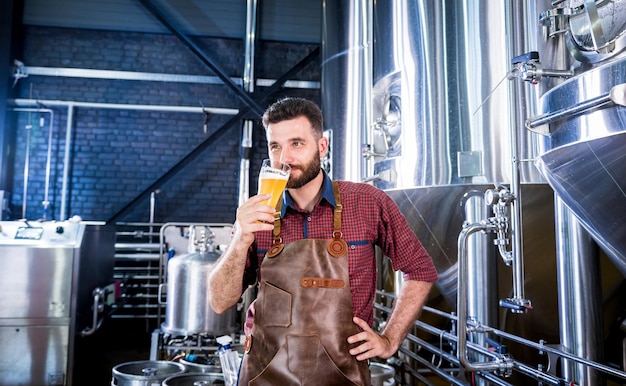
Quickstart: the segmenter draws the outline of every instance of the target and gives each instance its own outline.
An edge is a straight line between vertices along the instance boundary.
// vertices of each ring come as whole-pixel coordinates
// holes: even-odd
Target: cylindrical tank
[[[344,32],[327,27],[323,47],[338,40],[354,46],[323,50],[322,95],[328,97],[323,102],[326,123],[345,122],[343,126],[333,127],[334,146],[360,146],[371,170],[354,172],[348,169],[359,166],[354,160],[332,159],[334,178],[345,179],[360,175],[391,195],[432,257],[440,276],[437,286],[450,305],[456,304],[456,240],[463,224],[463,215],[459,208],[463,195],[470,190],[485,190],[497,184],[512,183],[513,170],[511,137],[513,129],[517,129],[518,158],[533,159],[541,142],[538,134],[526,130],[524,124],[527,114],[532,111],[535,98],[527,98],[528,86],[509,80],[512,58],[530,49],[523,21],[536,19],[530,2],[461,2],[454,0],[419,0],[399,1],[372,1],[372,35],[361,35],[372,40],[364,44],[335,34]],[[542,184],[550,191],[542,176],[530,162],[518,163],[522,183]],[[344,18],[342,25],[351,25],[365,19],[358,10],[343,2],[345,8],[336,14]],[[352,75],[337,79],[336,73],[350,74],[361,71],[359,79],[371,77],[370,88],[363,87],[363,80],[351,85]],[[361,59],[366,65],[352,66],[353,62],[336,60],[338,56],[358,53],[363,52]],[[348,106],[353,102],[364,100],[369,94],[372,102],[361,109]],[[337,103],[343,98],[351,102]]]
[[[626,0],[603,2],[573,0],[560,4],[544,4],[540,18],[546,32],[538,42],[541,62],[544,69],[572,69],[573,76],[556,80],[540,79],[541,93],[538,115],[527,120],[529,128],[543,134],[547,151],[538,157],[536,164],[557,194],[556,207],[559,221],[557,245],[560,339],[561,347],[587,360],[603,362],[606,356],[615,351],[614,333],[604,331],[606,317],[614,318],[621,309],[613,310],[614,305],[607,300],[608,289],[620,283],[611,275],[600,275],[612,270],[607,263],[602,263],[596,244],[591,242],[590,234],[621,273],[626,276],[626,224],[619,215],[626,210],[626,175],[624,149],[626,145],[626,131],[623,124],[626,118],[626,33]],[[583,362],[563,361],[562,366],[566,378],[578,384],[604,385],[604,375],[580,364]]]
[[[167,268],[167,298],[165,322],[161,326],[162,332],[174,336],[204,334],[215,336],[229,333],[236,330],[236,311],[235,307],[221,314],[215,313],[210,305],[210,296],[208,284],[208,276],[214,264],[220,255],[215,251],[210,234],[208,236],[206,227],[201,227],[198,240],[196,236],[197,231],[194,225],[190,229],[190,253],[173,257],[169,260]],[[199,251],[191,252],[198,247]]]
[[[185,372],[184,366],[176,362],[162,361],[136,361],[119,364],[112,369],[112,377],[111,386],[149,386],[160,385],[167,378],[174,375],[181,374]]]

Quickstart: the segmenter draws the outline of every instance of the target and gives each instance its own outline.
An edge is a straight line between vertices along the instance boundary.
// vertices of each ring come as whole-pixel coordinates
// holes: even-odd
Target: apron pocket
[[[264,293],[263,305],[264,309],[264,326],[285,327],[289,327],[291,324],[292,296],[289,292],[283,290],[267,282],[262,282]]]
[[[319,335],[287,335],[287,351],[289,355],[288,362],[288,367],[290,371],[295,373],[300,372],[311,371],[315,372],[317,367],[318,348],[320,341]]]
[[[282,346],[274,357],[260,373],[249,381],[248,385],[253,386],[354,386],[362,385],[351,380],[337,366],[320,343],[319,335],[287,335],[287,343]]]

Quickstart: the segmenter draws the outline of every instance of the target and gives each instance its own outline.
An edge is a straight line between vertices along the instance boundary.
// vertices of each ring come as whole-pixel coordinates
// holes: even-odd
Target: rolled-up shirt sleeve
[[[417,236],[410,227],[406,219],[399,209],[396,203],[385,193],[382,191],[378,198],[380,203],[379,244],[383,252],[390,260],[394,270],[402,271],[404,280],[413,280],[424,281],[433,283],[438,280],[438,275],[432,259],[422,244]]]

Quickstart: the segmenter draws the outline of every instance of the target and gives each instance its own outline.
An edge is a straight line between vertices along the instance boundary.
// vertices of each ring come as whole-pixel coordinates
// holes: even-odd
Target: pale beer
[[[265,166],[261,170],[259,177],[259,185],[258,194],[271,194],[271,197],[267,204],[275,208],[286,186],[289,176],[289,170],[284,170],[276,169]]]

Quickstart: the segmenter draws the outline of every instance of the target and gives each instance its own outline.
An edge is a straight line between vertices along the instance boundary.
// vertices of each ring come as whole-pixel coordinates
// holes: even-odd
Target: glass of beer
[[[272,197],[265,203],[275,208],[286,186],[290,173],[290,166],[277,160],[265,159],[263,161],[259,176],[258,188],[258,194],[271,194]]]

